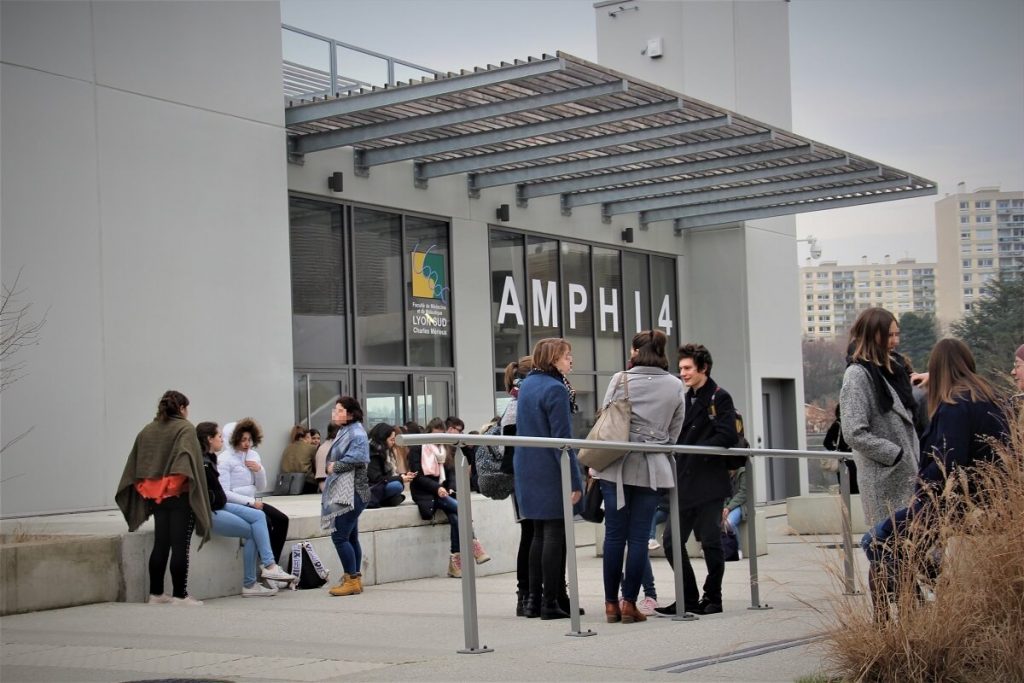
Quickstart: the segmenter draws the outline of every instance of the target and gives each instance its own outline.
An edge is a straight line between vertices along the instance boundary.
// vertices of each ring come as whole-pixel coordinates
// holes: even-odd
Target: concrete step
[[[842,500],[840,495],[823,493],[791,497],[786,499],[786,509],[789,525],[797,534],[842,534]],[[859,495],[852,495],[850,507],[852,531],[857,537],[853,541],[858,541],[860,536],[868,530],[864,517],[862,504]]]

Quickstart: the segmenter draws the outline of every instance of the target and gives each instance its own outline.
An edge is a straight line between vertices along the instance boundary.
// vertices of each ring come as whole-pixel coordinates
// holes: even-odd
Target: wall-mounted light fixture
[[[502,204],[497,208],[496,213],[496,217],[498,221],[506,222],[510,220],[510,206],[507,204]]]
[[[343,192],[343,172],[334,172],[332,175],[328,176],[327,183],[329,189],[335,192]]]
[[[622,241],[626,243],[634,243],[634,229],[630,227],[622,230],[621,237]]]

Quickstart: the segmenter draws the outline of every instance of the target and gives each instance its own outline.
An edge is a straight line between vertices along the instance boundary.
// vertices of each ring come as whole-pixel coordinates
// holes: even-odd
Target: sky
[[[815,235],[824,260],[880,262],[887,253],[894,259],[910,256],[924,262],[935,260],[934,203],[963,181],[968,191],[997,184],[1005,191],[1024,190],[1024,0],[791,0],[790,5],[790,52],[794,132],[937,182],[939,195],[797,215],[797,236]],[[281,0],[282,22],[439,70],[458,70],[561,50],[592,61],[598,60],[593,0]],[[802,264],[810,253],[807,244],[798,249]],[[285,41],[286,58],[295,42]]]

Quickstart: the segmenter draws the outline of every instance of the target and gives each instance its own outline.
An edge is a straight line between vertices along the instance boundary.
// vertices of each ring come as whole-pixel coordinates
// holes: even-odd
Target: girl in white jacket
[[[267,489],[266,471],[255,448],[262,442],[262,429],[252,418],[245,418],[235,423],[228,423],[223,431],[227,447],[218,455],[217,466],[220,481],[228,501],[260,510],[265,514],[275,561],[279,561],[287,538],[289,519],[283,512],[256,499],[257,494]]]

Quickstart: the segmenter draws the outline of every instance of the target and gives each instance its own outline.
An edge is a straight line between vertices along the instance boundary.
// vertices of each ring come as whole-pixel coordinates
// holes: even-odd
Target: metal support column
[[[566,636],[583,637],[597,635],[590,629],[581,631],[578,574],[576,551],[573,507],[571,499],[572,490],[571,485],[571,461],[568,447],[563,447],[561,451],[560,462],[561,484],[565,533],[568,591],[570,603],[569,608],[572,631]]]
[[[677,489],[672,489],[669,493],[670,504],[669,517],[670,530],[672,541],[672,561],[674,572],[676,614],[673,618],[674,621],[694,621],[700,618],[685,610],[685,593],[682,564],[683,550],[683,540],[681,536],[679,497]],[[672,468],[673,480],[678,484],[677,461],[675,456],[671,456],[670,460]]]
[[[854,576],[855,568],[853,552],[851,509],[850,477],[848,468],[845,459],[840,459],[839,466],[840,485],[842,506],[841,514],[844,556],[844,580],[845,586],[844,595],[858,595],[862,593],[856,589]]]
[[[761,610],[772,609],[769,605],[760,603],[759,594],[759,581],[757,551],[756,516],[755,497],[756,499],[755,468],[753,459],[748,458],[745,472],[748,495],[746,503],[747,521],[747,547],[751,601],[750,610]],[[763,459],[767,466],[769,460]]]
[[[473,546],[473,525],[470,482],[470,465],[463,451],[463,447],[460,443],[456,448],[456,486],[458,492],[463,492],[458,501],[459,531],[460,548],[465,556],[467,550],[470,561],[462,563],[462,592],[464,632],[466,648],[456,651],[461,654],[477,654],[493,652],[491,648],[480,645],[479,638],[475,567],[471,550]]]

